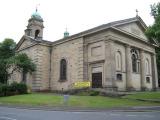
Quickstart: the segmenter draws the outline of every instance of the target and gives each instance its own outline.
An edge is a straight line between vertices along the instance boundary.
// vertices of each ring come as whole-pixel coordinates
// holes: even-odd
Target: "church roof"
[[[138,36],[136,37],[136,35],[133,35],[128,32],[126,32],[118,28],[118,26],[124,25],[127,24],[137,22],[135,23],[139,24],[144,31],[147,29],[147,26],[141,18],[141,17],[137,15],[136,17],[128,18],[130,19],[125,19],[117,21],[112,22],[105,24],[103,24],[99,26],[89,29],[73,35],[69,36],[65,38],[63,38],[53,42],[53,44],[60,43],[58,42],[63,42],[63,41],[77,38],[89,35],[100,31],[108,29],[112,29],[123,33],[130,36],[135,37],[139,39],[140,39],[145,42],[147,41],[143,39],[138,37]],[[152,44],[157,45],[157,43],[153,40],[152,39],[153,43],[146,42],[149,43],[147,44]]]
[[[147,26],[139,16],[137,16],[132,18],[116,21],[105,24],[103,24],[99,26],[89,29],[73,35],[66,37],[63,38],[53,42],[44,40],[39,41],[35,41],[35,42],[42,43],[50,45],[63,42],[64,41],[73,39],[89,35],[97,32],[111,28],[112,29],[123,32],[124,33],[130,35],[130,34],[120,30],[119,28],[118,30],[118,26],[119,26],[131,23],[136,22],[142,27],[143,30],[144,28],[144,32],[147,28]],[[39,18],[38,14],[36,13],[37,14],[33,14],[33,17]],[[26,37],[30,39],[32,39],[28,36],[24,36]],[[17,49],[20,44],[20,41],[17,46]],[[153,41],[155,45],[157,43]]]
[[[145,30],[147,27],[147,26],[139,16],[137,16],[132,18],[116,21],[105,24],[103,24],[99,26],[86,30],[81,32],[77,34],[75,34],[71,36],[70,37],[70,38],[73,37],[81,35],[84,36],[92,33],[97,32],[101,30],[103,30],[109,28],[115,27],[121,25],[130,23],[134,22],[139,21]]]

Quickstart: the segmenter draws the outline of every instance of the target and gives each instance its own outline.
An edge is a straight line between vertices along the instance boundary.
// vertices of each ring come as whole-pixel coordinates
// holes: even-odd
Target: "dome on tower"
[[[39,20],[40,20],[44,21],[43,20],[41,16],[37,11],[37,9],[31,16],[31,18]]]

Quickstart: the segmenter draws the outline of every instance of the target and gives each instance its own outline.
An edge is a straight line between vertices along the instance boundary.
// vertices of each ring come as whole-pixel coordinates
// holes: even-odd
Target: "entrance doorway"
[[[92,88],[102,88],[102,72],[97,72],[99,73],[92,73]]]

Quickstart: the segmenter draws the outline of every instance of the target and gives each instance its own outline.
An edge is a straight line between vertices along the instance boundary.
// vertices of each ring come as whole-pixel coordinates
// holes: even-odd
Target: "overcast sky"
[[[54,41],[62,38],[66,27],[68,28],[70,35],[101,25],[101,24],[105,24],[112,21],[124,19],[133,17],[137,16],[135,10],[138,9],[139,15],[144,21],[148,25],[153,24],[153,19],[150,15],[150,5],[159,1],[160,0],[0,0],[0,41],[4,40],[4,38],[13,38],[17,43],[24,34],[24,30],[25,30],[28,23],[28,19],[30,18],[32,13],[35,12],[36,5],[39,4],[38,11],[42,17],[44,21],[44,33],[43,37],[45,40]]]

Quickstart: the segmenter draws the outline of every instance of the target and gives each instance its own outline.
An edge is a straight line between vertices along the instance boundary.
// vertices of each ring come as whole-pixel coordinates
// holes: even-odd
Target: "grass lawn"
[[[150,102],[146,102],[134,100],[132,100],[124,98],[114,98],[98,96],[70,96],[68,106],[79,107],[85,107],[100,108],[104,108],[119,107],[136,106],[141,106],[160,105],[160,103]],[[0,104],[13,104],[28,105],[39,106],[37,105],[44,106],[42,105],[49,106],[63,106],[63,96],[59,95],[51,94],[39,94],[36,93],[32,94],[21,95],[5,97],[0,97]],[[157,97],[156,94],[154,98],[159,98],[160,96],[160,92],[159,92]],[[142,96],[146,96],[147,93],[145,93],[143,94],[140,95]],[[134,97],[141,96],[137,94],[136,94],[135,93]],[[131,95],[127,96],[130,97],[130,96]]]
[[[149,99],[156,100],[160,100],[160,92],[141,92],[136,94],[125,96],[122,98],[136,99],[147,99],[145,100]]]

